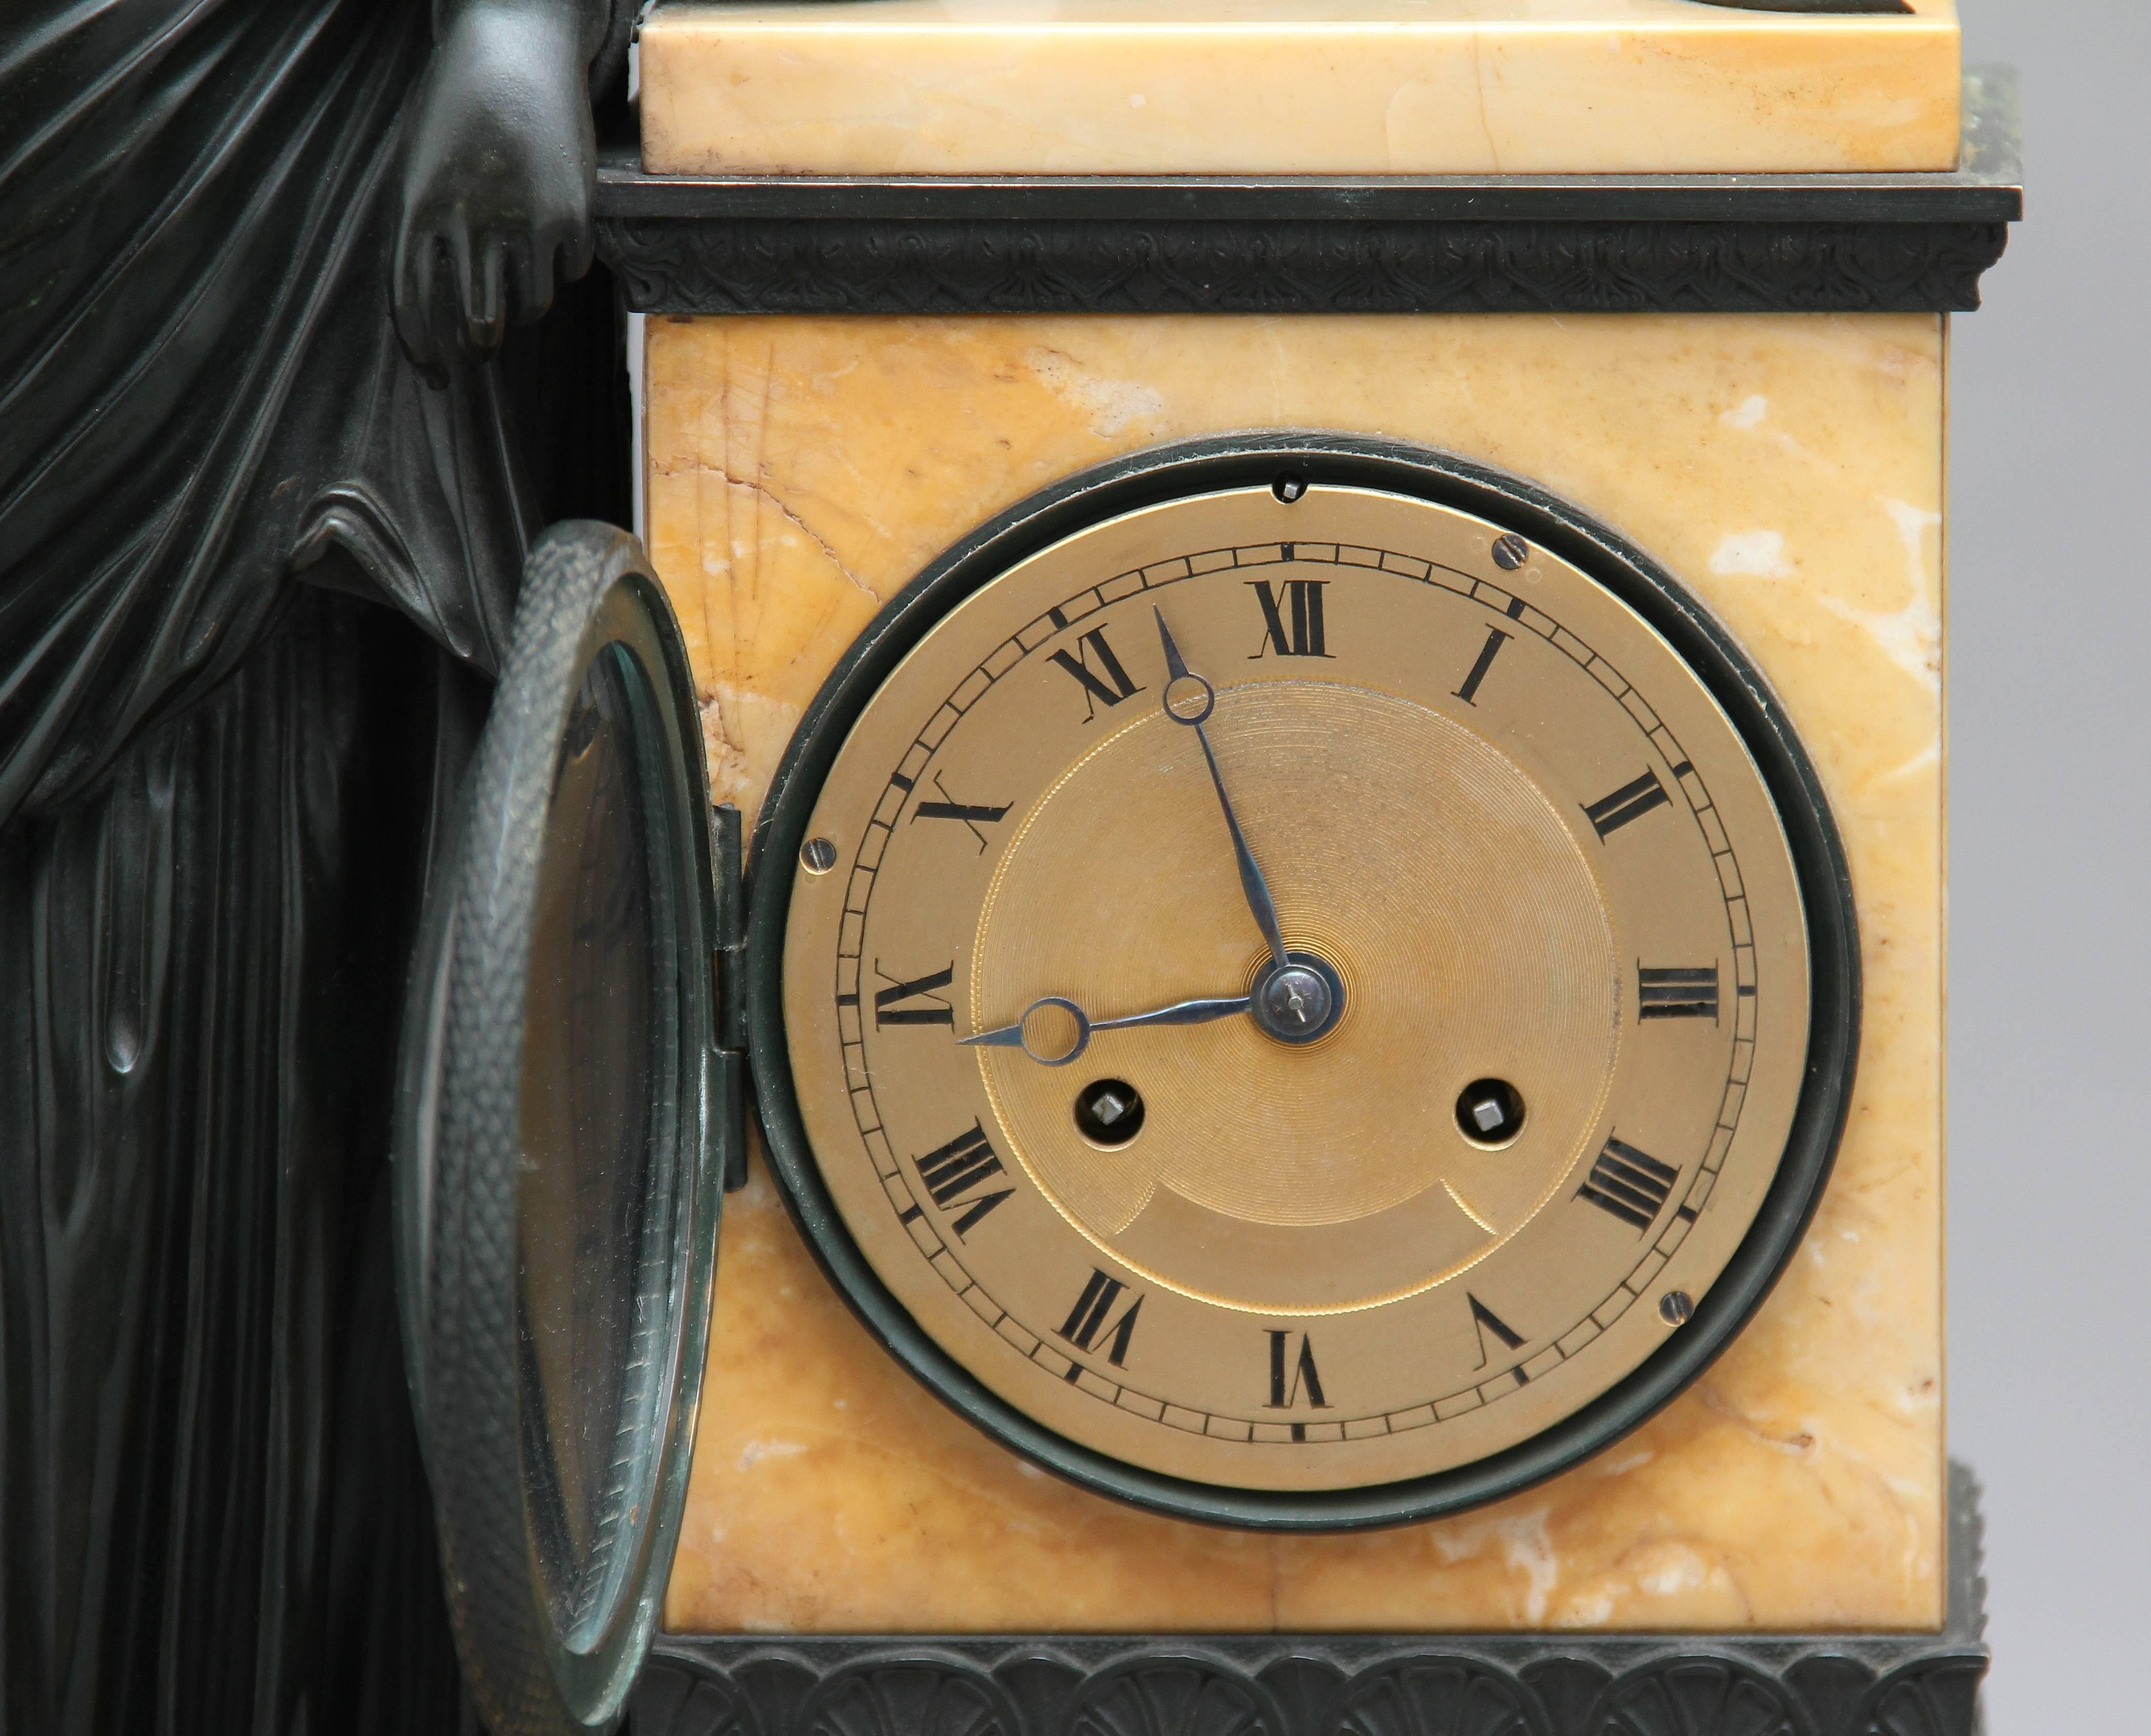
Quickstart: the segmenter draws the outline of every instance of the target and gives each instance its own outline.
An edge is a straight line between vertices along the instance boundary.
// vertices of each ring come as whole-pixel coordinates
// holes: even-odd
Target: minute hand
[[[1273,899],[1236,817],[1217,762],[1203,726],[1215,706],[1215,690],[1210,682],[1188,671],[1160,609],[1153,605],[1170,677],[1163,711],[1173,721],[1193,727],[1201,747],[1230,833],[1246,900],[1268,948],[1276,967],[1283,969],[1288,963]],[[1182,717],[1171,704],[1171,684],[1185,681],[1199,682],[1206,696],[1199,714]]]

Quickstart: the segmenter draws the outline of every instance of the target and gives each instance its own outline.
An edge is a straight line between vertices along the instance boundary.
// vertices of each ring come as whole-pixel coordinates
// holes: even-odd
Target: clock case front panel
[[[1315,1530],[1398,1523],[1486,1501],[1551,1475],[1618,1438],[1691,1381],[1759,1304],[1806,1223],[1842,1126],[1858,1040],[1857,949],[1844,857],[1811,768],[1764,683],[1702,610],[1642,554],[1528,483],[1432,453],[1369,441],[1256,437],[1190,443],[1107,466],[1050,488],[967,539],[891,604],[842,662],[804,721],[774,783],[756,838],[748,988],[757,1090],[772,1164],[817,1257],[878,1339],[971,1420],[1034,1460],[1102,1492],[1181,1516],[1243,1526]],[[1266,491],[1281,475],[1302,478],[1313,488],[1305,534],[1317,543],[1354,519],[1382,519],[1379,499],[1359,509],[1329,493],[1332,484],[1437,501],[1481,517],[1575,564],[1638,612],[1696,668],[1755,757],[1786,830],[1804,891],[1812,976],[1807,1081],[1778,1172],[1751,1229],[1696,1314],[1632,1374],[1571,1415],[1517,1445],[1435,1475],[1344,1489],[1232,1489],[1145,1469],[1056,1433],[1045,1419],[1090,1421],[1080,1401],[1024,1409],[959,1365],[887,1288],[841,1220],[799,1115],[778,984],[793,872],[823,780],[861,711],[923,634],[983,584],[1076,529],[1163,500],[1242,488]],[[1622,1293],[1644,1285],[1688,1229],[1688,1219],[1669,1222]],[[1105,1430],[1141,1451],[1144,1428],[1132,1417]],[[1147,529],[1134,525],[1119,538],[1161,559],[1176,550],[1146,546]],[[1364,1452],[1323,1455],[1318,1441],[1312,1458],[1364,1460]],[[825,1128],[833,1162],[849,1156]],[[848,863],[823,885],[850,883]],[[1192,1465],[1205,1455],[1191,1447],[1177,1455]],[[1650,1313],[1659,1285],[1628,1326]],[[1263,1475],[1288,1475],[1291,1467],[1263,1465]],[[1543,1391],[1523,1399],[1543,1410]]]

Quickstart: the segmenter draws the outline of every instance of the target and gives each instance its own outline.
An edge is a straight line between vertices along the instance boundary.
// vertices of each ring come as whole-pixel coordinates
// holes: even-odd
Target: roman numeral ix
[[[1280,656],[1327,658],[1323,594],[1330,581],[1293,580],[1278,585],[1265,581],[1250,581],[1248,586],[1256,595],[1263,621],[1263,640],[1249,660],[1257,660],[1273,650]]]
[[[1137,1295],[1116,1324],[1111,1320],[1111,1312],[1126,1289],[1122,1283],[1094,1268],[1090,1278],[1057,1335],[1084,1352],[1092,1352],[1104,1338],[1107,1361],[1115,1367],[1124,1367],[1143,1298]],[[1073,1383],[1081,1372],[1080,1366],[1072,1365],[1065,1379]]]
[[[1142,689],[1133,682],[1106,640],[1102,627],[1079,636],[1074,654],[1065,649],[1053,652],[1049,660],[1076,680],[1085,692],[1087,721],[1095,719],[1097,706],[1115,706]],[[1093,656],[1097,660],[1097,673],[1089,666]]]
[[[964,1197],[995,1177],[1005,1177],[1004,1166],[976,1121],[972,1128],[942,1146],[914,1160],[921,1181],[938,1207],[945,1212],[963,1208],[951,1228],[959,1240],[1014,1192],[1012,1188],[1005,1187],[965,1200]],[[919,1210],[914,1206],[906,1221]]]
[[[877,959],[874,972],[891,986],[874,991],[874,1016],[877,1028],[895,1025],[953,1025],[953,1010],[935,991],[947,988],[953,980],[953,964],[916,979],[900,980],[883,971]],[[903,1003],[916,1000],[924,1004],[907,1007]]]
[[[1609,1139],[1577,1196],[1641,1231],[1648,1230],[1678,1178],[1678,1170],[1617,1139]]]
[[[1598,801],[1582,807],[1602,843],[1612,833],[1669,801],[1669,797],[1652,771],[1647,770],[1643,776]]]
[[[1645,1020],[1683,1018],[1708,1018],[1716,1024],[1719,1010],[1718,969],[1715,964],[1708,968],[1646,969],[1638,964],[1639,1019]]]

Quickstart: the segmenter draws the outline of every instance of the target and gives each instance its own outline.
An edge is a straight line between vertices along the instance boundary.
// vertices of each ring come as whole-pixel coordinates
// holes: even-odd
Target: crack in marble
[[[723,465],[697,459],[694,467],[700,473],[713,476],[728,486],[741,488],[772,505],[785,520],[807,538],[850,584],[878,603],[883,600],[882,594],[848,564],[832,543],[808,524],[789,504],[762,483],[739,476]],[[676,469],[667,468],[660,473],[677,474]]]

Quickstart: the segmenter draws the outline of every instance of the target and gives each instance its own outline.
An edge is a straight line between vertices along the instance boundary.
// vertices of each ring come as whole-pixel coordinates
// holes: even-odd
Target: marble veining
[[[1915,0],[1911,15],[1799,14],[1721,9],[1678,0],[849,0],[663,4],[642,27],[640,63],[644,164],[655,172],[918,174],[1409,174],[1915,170],[1954,167],[1959,144],[1961,50],[1954,0]]]
[[[1810,1232],[1759,1317],[1701,1382],[1646,1427],[1563,1477],[1482,1511],[1375,1535],[1284,1540],[1210,1530],[1144,1516],[1037,1473],[949,1413],[873,1345],[820,1274],[762,1171],[727,1205],[701,1434],[666,1620],[674,1630],[717,1632],[1934,1628],[1943,1593],[1941,1227],[1942,321],[1929,316],[1514,316],[651,320],[647,330],[649,544],[690,638],[718,792],[753,811],[799,713],[848,640],[921,565],[973,525],[1049,482],[1114,454],[1200,433],[1271,427],[1362,430],[1439,446],[1533,477],[1651,549],[1714,610],[1774,683],[1816,762],[1847,841],[1860,912],[1867,995],[1860,1081],[1838,1168]]]

